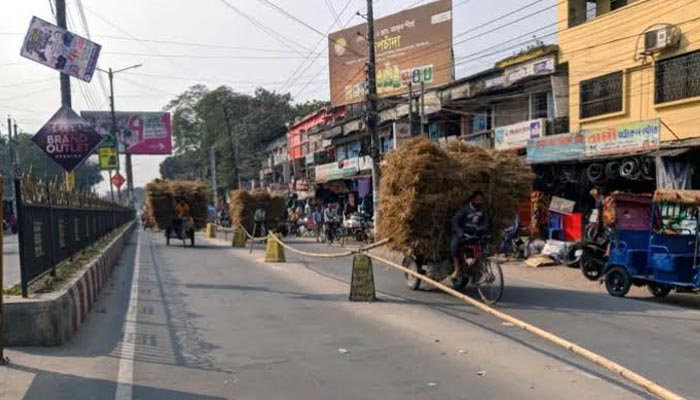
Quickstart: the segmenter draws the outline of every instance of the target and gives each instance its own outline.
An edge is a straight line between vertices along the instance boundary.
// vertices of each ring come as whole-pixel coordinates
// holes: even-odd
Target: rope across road
[[[262,240],[272,241],[289,251],[302,256],[325,259],[340,258],[358,255],[364,255],[374,260],[419,279],[428,284],[486,313],[567,350],[608,370],[661,399],[668,400],[684,400],[684,397],[623,366],[605,357],[547,331],[474,299],[444,284],[378,255],[368,252],[385,245],[392,239],[385,239],[371,245],[338,253],[319,253],[300,250],[285,243],[278,236],[271,234]],[[245,233],[252,239],[251,234]]]

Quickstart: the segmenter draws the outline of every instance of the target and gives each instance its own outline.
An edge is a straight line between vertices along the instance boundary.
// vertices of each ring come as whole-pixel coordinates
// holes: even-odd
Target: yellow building
[[[570,127],[572,131],[610,127],[643,120],[661,119],[661,141],[700,137],[700,0],[567,0],[559,3],[558,12],[560,63],[569,63],[569,93]]]

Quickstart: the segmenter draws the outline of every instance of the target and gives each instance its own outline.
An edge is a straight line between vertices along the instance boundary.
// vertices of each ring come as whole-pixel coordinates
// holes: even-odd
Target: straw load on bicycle
[[[453,142],[443,149],[426,138],[414,138],[396,151],[388,153],[383,163],[379,211],[379,232],[382,238],[391,238],[390,249],[407,254],[435,255],[448,253],[451,229],[451,219],[474,191],[482,191],[485,195],[492,228],[492,236],[514,220],[518,204],[529,196],[533,175],[531,169],[514,154],[485,149],[460,142]]]
[[[252,191],[238,190],[231,192],[230,197],[230,215],[233,226],[241,226],[247,231],[252,234],[255,226],[255,214],[256,210],[261,209],[265,210],[266,217],[264,222],[267,229],[275,230],[283,221],[286,207],[286,200],[281,196],[271,195],[263,189],[257,189]]]
[[[171,181],[156,179],[145,186],[146,197],[146,202],[145,209],[146,219],[153,224],[156,229],[161,230],[167,228],[176,217],[176,204],[178,200],[182,200],[188,205],[190,216],[192,218],[197,229],[201,229],[206,225],[207,219],[207,208],[206,185],[199,181]]]

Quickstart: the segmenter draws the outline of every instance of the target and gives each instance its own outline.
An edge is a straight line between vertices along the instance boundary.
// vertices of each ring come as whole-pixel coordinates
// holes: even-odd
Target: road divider
[[[270,234],[267,238],[267,252],[270,253],[271,243],[277,243],[272,247],[278,247],[302,256],[327,259],[354,256],[350,300],[370,301],[374,300],[375,292],[371,260],[377,261],[419,279],[428,284],[450,295],[467,303],[483,312],[499,319],[569,351],[606,369],[657,397],[664,400],[684,400],[684,397],[621,365],[607,358],[574,343],[485,304],[466,295],[446,285],[385,258],[368,252],[389,243],[391,239],[385,239],[371,245],[350,250],[340,253],[319,253],[303,251],[292,247],[285,243],[278,236]],[[283,261],[268,261],[270,262],[285,262]]]

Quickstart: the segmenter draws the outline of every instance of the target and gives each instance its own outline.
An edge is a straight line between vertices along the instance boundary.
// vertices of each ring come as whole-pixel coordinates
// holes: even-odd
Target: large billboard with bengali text
[[[168,155],[172,153],[171,115],[166,112],[116,112],[116,126],[118,147],[121,154],[145,155]],[[101,134],[106,136],[110,135],[112,127],[112,119],[110,111],[82,111],[81,116],[92,124]]]
[[[427,89],[452,82],[453,72],[452,35],[452,13],[450,0],[441,0],[413,8],[375,20],[375,45],[377,61],[377,86],[378,94],[383,97],[406,94],[411,81],[417,90],[422,81]],[[364,24],[333,33],[329,37],[329,58],[331,101],[333,106],[362,102],[367,92],[365,76],[368,49],[366,37],[368,25]]]

